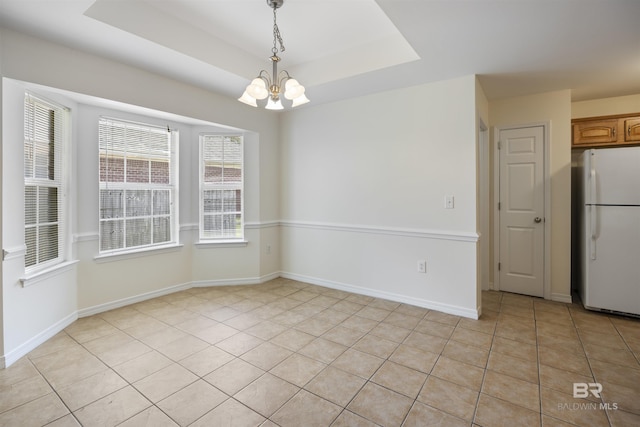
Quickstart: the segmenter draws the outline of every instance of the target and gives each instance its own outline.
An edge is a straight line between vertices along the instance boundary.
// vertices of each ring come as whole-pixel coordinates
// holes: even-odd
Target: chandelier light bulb
[[[246,89],[240,98],[238,98],[239,101],[251,106],[256,107],[257,107],[256,99],[255,98],[248,94],[247,90]]]
[[[275,101],[272,97],[270,97],[265,108],[271,110],[280,110],[284,109],[284,108],[280,99],[276,97]]]
[[[292,100],[299,97],[305,93],[305,88],[301,85],[300,85],[298,81],[294,79],[287,79],[285,86],[285,93],[284,95],[286,99]]]
[[[303,94],[293,100],[292,107],[295,107],[310,102],[310,100],[306,97],[304,93]]]
[[[251,83],[246,89],[247,93],[256,99],[265,99],[269,94],[265,82],[260,78],[254,78]]]

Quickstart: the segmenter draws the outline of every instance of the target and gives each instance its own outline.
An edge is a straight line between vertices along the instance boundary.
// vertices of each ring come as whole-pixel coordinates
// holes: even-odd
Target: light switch
[[[453,209],[454,207],[454,196],[452,195],[446,195],[445,198],[445,208],[448,209]]]

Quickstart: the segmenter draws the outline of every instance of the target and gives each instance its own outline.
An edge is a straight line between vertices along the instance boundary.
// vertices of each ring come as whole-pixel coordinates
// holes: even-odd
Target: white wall
[[[488,290],[492,268],[491,245],[491,233],[490,212],[491,202],[490,198],[491,182],[491,154],[488,128],[489,124],[489,102],[476,76],[475,87],[475,98],[477,114],[476,121],[476,140],[477,150],[476,154],[477,164],[476,190],[477,213],[476,217],[479,239],[477,249],[478,276],[477,301],[477,307],[481,306],[482,290]]]
[[[3,219],[2,246],[6,253],[3,263],[2,280],[4,334],[4,357],[9,365],[21,356],[24,350],[35,344],[39,344],[43,337],[75,320],[77,297],[75,266],[71,266],[44,280],[24,288],[20,280],[24,275],[25,256],[24,229],[24,103],[25,87],[15,82],[4,80],[3,85],[3,127],[2,186],[3,204],[2,215]],[[67,194],[67,205],[72,196]]]
[[[550,123],[550,157],[551,217],[546,219],[551,222],[550,262],[551,300],[571,301],[571,135],[571,95],[569,89],[541,94],[494,100],[490,102],[490,122],[492,127],[504,127],[546,122]]]
[[[2,284],[2,279],[4,272],[4,262],[0,262],[0,288],[2,288],[0,292],[0,359],[0,368],[5,365],[4,358],[5,351],[4,350],[4,329],[3,306],[4,306],[3,297],[4,292]],[[0,242],[4,241],[3,240],[4,215],[1,214],[4,210],[3,201],[2,179],[0,176]],[[0,119],[0,159],[3,159],[3,144],[1,143],[3,139],[3,128],[4,120]],[[0,76],[3,76],[3,62],[1,54],[0,57]],[[4,111],[3,103],[0,101],[0,118],[3,117]],[[0,79],[0,100],[3,99],[3,85]],[[0,46],[3,46],[3,34],[0,30]]]
[[[273,113],[251,108],[232,99],[118,63],[5,29],[0,29],[0,62],[2,77],[53,88],[83,94],[245,130],[245,206],[248,245],[238,248],[194,248],[193,244],[197,238],[197,163],[197,129],[177,122],[171,125],[181,128],[180,213],[182,248],[133,258],[116,258],[106,261],[96,261],[97,247],[97,155],[95,121],[106,110],[79,104],[74,106],[75,140],[73,185],[71,197],[77,201],[72,205],[73,258],[79,261],[60,275],[25,289],[16,281],[24,272],[22,202],[22,175],[18,167],[23,164],[21,123],[23,90],[3,88],[2,143],[3,162],[1,223],[3,248],[18,248],[12,259],[2,262],[2,316],[3,332],[0,364],[10,363],[72,321],[75,317],[172,290],[182,285],[202,285],[260,281],[278,274],[280,250],[273,224],[279,218],[278,123]],[[262,250],[266,241],[275,246],[269,255]]]
[[[408,302],[470,317],[477,317],[476,239],[476,129],[475,77],[467,77],[383,93],[285,113],[281,123],[282,142],[281,213],[285,225],[282,231],[282,269],[285,275],[313,282]],[[455,209],[444,209],[444,195],[454,195]],[[427,260],[427,274],[417,273],[417,260]]]
[[[79,104],[75,115],[74,126],[77,130],[76,165],[75,181],[77,185],[78,197],[75,209],[77,220],[74,235],[76,253],[80,261],[78,268],[78,309],[84,310],[121,300],[136,295],[142,295],[172,286],[186,284],[191,281],[190,240],[182,248],[159,254],[150,252],[143,256],[123,259],[119,257],[95,259],[99,254],[98,197],[98,148],[97,139],[99,117],[104,116],[165,127],[169,126],[179,132],[179,185],[178,189],[179,201],[179,216],[181,223],[195,215],[197,220],[197,198],[193,201],[191,181],[193,175],[197,181],[197,163],[192,164],[192,151],[198,152],[198,135],[194,133],[190,125],[122,111],[89,105]],[[180,233],[180,243],[185,243],[185,233]]]
[[[95,147],[84,145],[93,131],[85,127],[77,130],[75,198],[79,199],[72,226],[76,240],[72,250],[79,261],[59,283],[55,280],[25,289],[3,277],[18,277],[21,261],[2,262],[2,335],[0,353],[11,359],[79,313],[84,314],[186,284],[212,284],[258,282],[280,274],[325,285],[393,299],[475,318],[479,313],[477,228],[478,174],[477,144],[479,119],[496,126],[551,120],[551,152],[553,233],[552,250],[552,291],[562,296],[569,292],[569,228],[570,100],[569,91],[488,102],[473,75],[324,105],[312,106],[279,115],[245,106],[232,99],[151,73],[5,29],[0,29],[0,70],[3,77],[103,98],[246,130],[246,197],[247,245],[238,247],[197,247],[197,177],[188,169],[197,159],[196,128],[181,130],[181,238],[184,248],[137,258],[97,262],[97,218],[95,200],[97,181]],[[20,191],[3,176],[0,220],[3,246],[20,245],[17,223],[18,208],[11,210]],[[7,124],[19,119],[4,107],[2,111],[2,165],[23,162],[12,142],[22,138],[7,138]],[[99,111],[80,108],[82,120],[92,120]],[[444,209],[444,195],[455,196],[455,209]],[[427,261],[427,274],[417,273],[417,260]],[[35,312],[43,316],[38,322],[30,323]],[[9,168],[8,176],[23,181]]]

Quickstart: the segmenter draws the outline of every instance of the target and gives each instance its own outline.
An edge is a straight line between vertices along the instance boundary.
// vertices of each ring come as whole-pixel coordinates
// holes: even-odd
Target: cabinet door
[[[606,144],[608,143],[615,144],[618,138],[618,119],[603,119],[601,120],[596,120],[574,123],[573,128],[573,145]]]
[[[636,141],[640,141],[640,118],[634,118],[632,119],[625,119],[624,123],[625,135],[624,140],[631,142]]]

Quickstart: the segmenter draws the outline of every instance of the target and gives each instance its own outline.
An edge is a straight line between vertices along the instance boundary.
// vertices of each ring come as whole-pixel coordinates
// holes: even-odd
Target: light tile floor
[[[412,306],[278,278],[263,285],[208,288],[196,288],[80,319],[7,369],[0,370],[0,426],[229,426],[431,426],[640,426],[640,320],[587,312],[577,304],[570,305],[506,293],[484,292],[482,319],[472,320]],[[601,383],[601,397],[573,398],[574,383]]]

